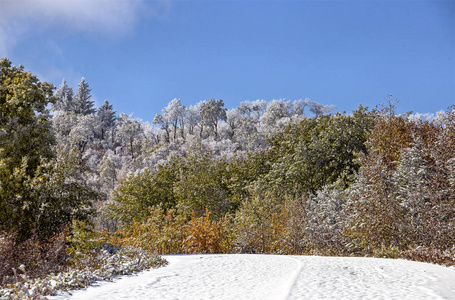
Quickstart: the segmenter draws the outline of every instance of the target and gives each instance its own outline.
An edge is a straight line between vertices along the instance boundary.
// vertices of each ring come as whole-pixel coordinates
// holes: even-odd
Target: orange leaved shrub
[[[141,223],[135,220],[128,226],[122,230],[118,230],[113,234],[107,235],[108,243],[117,247],[126,246],[130,246],[143,249],[155,254],[173,254],[182,252],[182,242],[186,236],[185,225],[187,221],[188,217],[178,209],[170,209],[165,212],[160,206],[151,209],[149,214]]]
[[[206,209],[205,215],[197,218],[195,213],[193,212],[191,220],[186,227],[189,235],[183,242],[183,251],[187,253],[227,253],[230,249],[230,237],[229,228],[230,218],[226,216],[217,221],[210,220],[210,212]]]

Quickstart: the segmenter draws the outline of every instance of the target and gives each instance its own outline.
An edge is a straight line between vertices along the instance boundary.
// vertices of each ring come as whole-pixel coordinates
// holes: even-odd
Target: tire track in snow
[[[289,257],[287,257],[295,261],[296,261],[297,266],[289,278],[289,279],[283,287],[283,295],[279,298],[277,299],[282,300],[287,300],[292,292],[292,290],[296,284],[297,280],[301,273],[303,268],[303,262],[300,260],[295,258]]]

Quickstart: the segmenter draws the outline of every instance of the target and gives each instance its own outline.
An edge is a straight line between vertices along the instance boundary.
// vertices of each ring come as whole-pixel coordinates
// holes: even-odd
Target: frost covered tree
[[[148,122],[145,122],[141,124],[142,127],[144,132],[144,136],[147,144],[145,147],[150,149],[154,147],[161,142],[161,130],[160,128],[156,128],[152,123]]]
[[[78,83],[78,88],[76,93],[73,98],[73,109],[76,114],[79,114],[86,115],[95,113],[94,104],[94,102],[90,100],[91,98],[91,90],[89,87],[88,83],[86,83],[85,78],[82,78],[79,84]]]
[[[73,127],[76,126],[77,120],[77,116],[73,113],[67,113],[63,111],[55,111],[52,115],[52,125],[54,132],[54,134],[58,144],[69,143],[69,135]]]
[[[241,118],[241,113],[238,108],[232,108],[234,109],[227,110],[226,113],[226,122],[228,126],[227,132],[228,138],[234,141],[234,136],[240,125],[242,121]]]
[[[310,104],[310,111],[316,115],[317,116],[324,114],[331,114],[335,108],[335,106],[331,105],[326,105],[326,106],[319,104],[321,103],[313,102],[313,100]]]
[[[80,154],[84,154],[94,141],[96,133],[96,128],[97,122],[96,118],[94,114],[89,114],[87,115],[75,115],[76,119],[76,123],[71,128],[69,135],[69,139],[71,144],[78,149]]]
[[[345,208],[347,200],[347,194],[343,186],[339,187],[336,183],[325,186],[314,195],[306,198],[300,203],[301,207],[297,208],[302,212],[302,221],[301,226],[304,234],[300,237],[305,247],[311,254],[328,255],[346,255],[349,250],[347,246],[351,240],[345,235],[346,227],[346,215]]]
[[[202,119],[203,124],[207,126],[211,132],[213,132],[215,136],[215,140],[218,140],[218,126],[221,121],[226,121],[226,108],[224,108],[224,103],[222,99],[217,100],[213,99],[209,100],[204,102],[203,103],[200,108],[200,112]]]
[[[44,166],[49,171],[46,175],[46,180],[39,181],[39,196],[42,202],[37,216],[37,228],[38,232],[44,233],[48,232],[57,233],[74,220],[83,220],[87,221],[95,212],[93,204],[101,198],[101,194],[93,182],[89,178],[91,171],[84,160],[81,156],[78,149],[69,147],[66,145],[57,146],[55,158]]]
[[[131,116],[121,113],[117,120],[118,122],[117,131],[116,135],[121,144],[123,149],[127,150],[127,151],[133,160],[139,153],[142,144],[140,144],[144,137],[142,127],[140,121],[132,118]]]
[[[288,117],[289,117],[291,105],[290,101],[283,99],[279,99],[281,100],[273,100],[267,104],[267,107],[264,113],[261,117],[261,122],[265,123],[267,125],[272,127],[276,125],[278,120]]]
[[[111,191],[116,187],[118,177],[117,176],[122,166],[122,160],[120,156],[113,153],[112,151],[108,150],[103,157],[99,167],[98,171],[100,175],[100,179],[106,183]]]
[[[111,132],[111,137],[113,137],[114,132],[113,132],[115,124],[116,118],[115,113],[116,115],[116,111],[113,110],[113,105],[109,104],[108,100],[105,100],[102,106],[99,107],[96,114],[97,119],[98,123],[98,131],[100,135],[101,140],[105,139],[107,133]]]
[[[294,116],[304,116],[305,114],[305,108],[310,106],[312,102],[310,99],[306,99],[304,100],[301,99],[294,101],[292,104],[291,114]]]
[[[355,184],[351,188],[348,205],[350,211],[348,221],[348,234],[357,246],[367,253],[383,250],[397,249],[403,251],[421,246],[440,250],[451,249],[455,240],[453,229],[455,222],[455,210],[453,203],[455,192],[449,181],[450,168],[448,164],[455,155],[453,147],[455,134],[453,122],[442,123],[410,120],[407,115],[397,116],[394,112],[394,103],[389,101],[389,106],[382,109],[376,119],[368,144],[369,154],[361,159],[362,166]],[[453,117],[453,112],[447,114],[448,118]]]
[[[236,108],[238,114],[234,115],[234,120],[236,121],[234,133],[235,141],[242,145],[242,149],[250,151],[254,149],[264,149],[266,143],[265,138],[266,134],[268,131],[260,120],[265,111],[267,106],[267,102],[263,100],[257,100],[252,102],[248,101],[242,102],[238,108]]]
[[[199,125],[201,123],[202,117],[201,119],[200,108],[201,102],[197,103],[199,104],[193,105],[192,105],[187,109],[185,119],[186,122],[188,127],[188,132],[190,135],[194,135],[194,131],[195,127]]]
[[[153,121],[153,124],[160,126],[160,129],[164,132],[165,138],[165,140],[168,144],[170,141],[170,124],[169,120],[162,115],[160,114],[156,114]]]
[[[52,106],[53,111],[61,111],[68,112],[73,110],[73,89],[67,85],[66,81],[64,78],[61,85],[55,92],[54,95],[56,99],[54,104]]]
[[[396,169],[392,174],[390,179],[395,193],[394,197],[397,202],[401,206],[406,217],[403,226],[407,231],[403,238],[415,241],[424,242],[425,238],[429,238],[428,232],[425,232],[426,226],[425,222],[426,218],[425,213],[426,207],[430,202],[430,191],[428,185],[428,180],[431,175],[430,169],[424,159],[422,151],[415,147],[410,148],[405,148],[400,151],[400,155],[401,159],[398,163]]]
[[[249,112],[248,111],[248,115],[250,115],[256,119],[257,120],[261,119],[260,118],[264,113],[267,108],[267,103],[265,100],[259,99],[258,100],[252,101],[251,102],[247,101],[245,102]],[[242,108],[242,103],[241,106]]]
[[[169,102],[169,103],[166,108],[162,110],[162,116],[165,121],[164,122],[171,125],[172,129],[173,139],[173,141],[175,141],[177,137],[177,130],[180,124],[181,133],[182,132],[183,133],[184,129],[184,124],[185,108],[186,107],[181,104],[181,100],[176,98]],[[182,137],[183,138],[184,138],[183,134]]]

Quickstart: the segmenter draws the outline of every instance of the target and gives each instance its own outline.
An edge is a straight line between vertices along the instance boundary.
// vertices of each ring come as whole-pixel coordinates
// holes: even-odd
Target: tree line
[[[3,58],[1,62],[0,179],[0,228],[6,232],[14,232],[20,240],[35,236],[50,238],[72,224],[72,220],[85,220],[95,230],[105,232],[109,243],[119,246],[131,244],[158,253],[199,252],[239,252],[336,255],[371,255],[442,261],[455,261],[455,152],[454,106],[428,120],[409,113],[397,116],[393,99],[372,110],[362,106],[350,113],[336,112],[334,107],[309,100],[244,101],[237,108],[225,109],[223,100],[208,99],[185,108],[180,99],[173,99],[150,123],[116,111],[107,100],[97,109],[91,99],[91,89],[83,77],[75,92],[65,81],[56,89]]]

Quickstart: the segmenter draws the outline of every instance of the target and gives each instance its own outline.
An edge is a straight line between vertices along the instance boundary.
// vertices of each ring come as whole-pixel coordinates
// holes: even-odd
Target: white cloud
[[[169,1],[165,0],[148,2],[144,0],[0,0],[0,57],[6,56],[13,47],[18,39],[31,28],[40,28],[44,29],[50,26],[59,26],[69,30],[80,32],[96,32],[114,36],[123,35],[133,28],[139,17],[145,13],[150,15],[155,15],[160,11],[166,11],[169,7]]]

